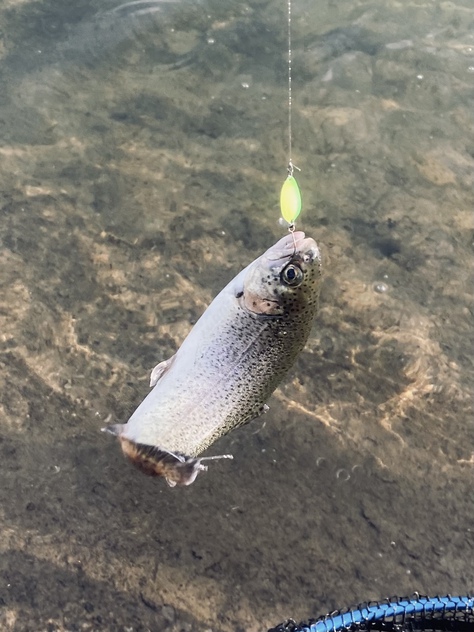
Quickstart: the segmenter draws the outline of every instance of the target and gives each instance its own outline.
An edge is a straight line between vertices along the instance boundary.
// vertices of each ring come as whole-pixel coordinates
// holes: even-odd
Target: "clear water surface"
[[[146,392],[149,369],[173,353],[210,300],[239,270],[283,234],[278,224],[278,196],[287,164],[286,2],[273,0],[138,1],[123,7],[117,0],[4,0],[0,7],[0,205],[1,257],[0,612],[1,630],[261,632],[288,617],[304,619],[357,601],[411,593],[465,593],[473,588],[473,341],[474,9],[472,1],[294,0],[294,161],[299,167],[304,206],[299,226],[321,243],[325,272],[320,312],[307,347],[289,378],[271,400],[268,416],[222,439],[216,450],[234,453],[234,461],[217,462],[189,488],[171,490],[161,481],[146,478],[125,462],[115,441],[98,431],[106,420],[125,421]]]

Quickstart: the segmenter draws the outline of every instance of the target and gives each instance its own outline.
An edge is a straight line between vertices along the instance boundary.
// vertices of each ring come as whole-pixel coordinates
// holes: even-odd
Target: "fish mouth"
[[[285,236],[281,239],[264,254],[265,259],[269,262],[272,268],[283,266],[294,258],[299,259],[304,263],[310,264],[321,258],[318,246],[312,237],[307,237],[301,229]]]
[[[265,258],[272,263],[272,267],[275,266],[284,265],[290,259],[297,255],[302,258],[307,264],[320,258],[319,248],[314,240],[310,237],[306,237],[304,231],[295,231],[287,235],[281,239],[265,253]]]

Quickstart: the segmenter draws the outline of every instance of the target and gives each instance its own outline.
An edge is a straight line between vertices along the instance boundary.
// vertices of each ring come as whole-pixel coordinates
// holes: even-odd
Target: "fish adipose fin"
[[[150,387],[154,387],[158,381],[166,372],[171,366],[176,355],[171,356],[173,357],[161,362],[154,367],[151,373],[150,378]]]
[[[136,467],[144,473],[151,476],[163,476],[170,487],[179,486],[184,486],[192,484],[200,471],[205,471],[209,468],[201,463],[206,460],[213,460],[223,458],[233,458],[232,455],[226,455],[196,458],[197,457],[190,457],[180,454],[174,454],[158,447],[137,443],[124,438],[120,437],[123,452],[132,462]]]

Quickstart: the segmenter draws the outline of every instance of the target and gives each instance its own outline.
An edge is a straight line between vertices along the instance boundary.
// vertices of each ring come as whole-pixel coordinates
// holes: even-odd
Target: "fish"
[[[125,424],[115,424],[102,429],[119,438],[123,453],[144,473],[154,476],[162,476],[171,487],[188,485],[194,482],[199,472],[207,469],[205,461],[220,458],[232,458],[232,455],[199,456],[220,437],[258,417],[268,410],[267,401],[292,366],[308,339],[317,309],[321,282],[321,256],[317,243],[300,230],[282,238],[235,276],[210,304],[191,330],[176,353],[169,359],[159,363],[151,372],[150,385],[152,389]]]
[[[174,54],[169,49],[166,35],[169,28],[173,33],[174,24],[186,6],[195,6],[183,0],[135,0],[105,11],[98,12],[89,19],[85,19],[73,27],[65,40],[57,44],[55,55],[62,61],[71,61],[77,64],[92,67],[107,60],[128,57],[131,50],[153,50],[155,57],[160,64],[171,65],[183,62],[184,57],[189,58],[189,54]]]
[[[338,27],[316,37],[314,41],[305,47],[305,55],[310,56],[313,62],[320,63],[338,58],[347,53],[359,51],[371,56],[375,56],[383,49],[384,43],[383,37],[374,32],[355,24],[345,27]]]

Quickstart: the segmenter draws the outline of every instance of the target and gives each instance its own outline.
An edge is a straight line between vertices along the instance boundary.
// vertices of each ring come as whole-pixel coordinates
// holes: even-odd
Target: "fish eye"
[[[294,287],[299,285],[303,281],[304,275],[301,269],[297,266],[290,264],[282,272],[282,281],[286,284]]]

